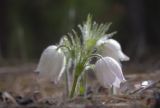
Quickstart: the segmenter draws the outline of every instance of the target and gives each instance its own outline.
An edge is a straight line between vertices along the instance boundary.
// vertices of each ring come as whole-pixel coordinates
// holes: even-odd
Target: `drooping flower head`
[[[65,59],[64,55],[60,49],[57,50],[57,46],[53,45],[51,45],[49,46],[45,49],[41,55],[39,63],[36,70],[35,71],[35,72],[39,72],[39,77],[43,79],[47,79],[54,82],[55,83],[57,83],[57,80],[58,82],[61,76],[64,71],[65,67],[64,64],[65,66]]]
[[[119,62],[122,61],[128,61],[129,59],[129,57],[123,53],[122,48],[121,50],[121,46],[119,42],[113,39],[107,39],[103,40],[105,39],[100,39],[97,43],[98,46],[102,45],[103,49],[102,51],[101,49],[101,54],[103,57],[108,56],[113,58]]]
[[[106,88],[110,88],[110,87],[114,86],[119,88],[120,87],[120,83],[125,81],[125,79],[123,75],[121,67],[117,61],[110,57],[105,57],[100,59],[96,62],[95,67],[95,74],[97,78],[98,81],[101,85],[102,86]]]

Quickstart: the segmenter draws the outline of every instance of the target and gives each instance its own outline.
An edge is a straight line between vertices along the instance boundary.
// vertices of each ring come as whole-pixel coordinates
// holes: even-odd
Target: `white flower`
[[[122,52],[121,46],[120,43],[113,39],[108,39],[102,38],[97,42],[97,46],[98,46],[102,45],[103,47],[103,51],[102,49],[101,54],[103,57],[108,56],[113,58],[119,62],[122,61],[128,61],[130,58]]]
[[[43,79],[47,79],[56,83],[60,80],[60,78],[62,75],[64,71],[65,67],[65,59],[64,55],[60,49],[57,50],[57,46],[53,45],[49,46],[45,49],[41,55],[41,56],[37,69],[36,68],[35,72],[39,72],[39,77]]]
[[[121,67],[117,61],[110,57],[105,57],[100,59],[96,62],[95,67],[95,74],[99,83],[104,87],[106,88],[110,88],[112,86],[120,88],[118,87],[120,87],[120,83],[125,81],[125,79],[123,75]]]

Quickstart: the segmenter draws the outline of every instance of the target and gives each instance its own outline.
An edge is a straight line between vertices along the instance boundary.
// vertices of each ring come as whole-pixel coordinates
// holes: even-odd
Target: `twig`
[[[138,91],[138,93],[141,93],[146,90],[154,86],[158,83],[160,82],[160,80],[158,80],[149,85],[145,87]]]
[[[160,80],[158,80],[149,85],[143,88],[136,89],[136,90],[128,94],[130,94],[141,93],[146,90],[154,86],[158,83],[160,82]]]

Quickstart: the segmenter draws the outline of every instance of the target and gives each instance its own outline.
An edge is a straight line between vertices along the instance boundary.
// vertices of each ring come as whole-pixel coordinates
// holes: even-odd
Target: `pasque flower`
[[[104,57],[100,59],[96,62],[95,67],[95,74],[97,78],[98,81],[101,85],[102,86],[106,88],[109,88],[113,86],[118,88],[120,87],[120,83],[125,81],[125,79],[123,75],[121,67],[117,61],[110,57]]]
[[[108,56],[113,58],[119,62],[122,61],[128,61],[129,59],[129,57],[123,53],[122,48],[121,50],[121,46],[119,42],[113,39],[105,39],[104,38],[100,39],[97,43],[97,46],[102,46],[103,50],[100,51],[100,52],[103,57]]]
[[[120,64],[118,62],[122,61],[126,61],[130,59],[122,52],[120,44],[115,40],[111,39],[109,39],[111,36],[115,34],[115,32],[108,34],[106,34],[111,24],[99,24],[95,22],[92,23],[92,17],[88,14],[87,21],[81,25],[78,26],[80,30],[81,31],[77,32],[74,30],[66,35],[62,37],[59,43],[59,47],[52,45],[46,48],[43,52],[40,59],[36,72],[39,72],[40,79],[44,78],[48,80],[53,81],[57,83],[65,70],[66,87],[66,92],[68,97],[72,98],[77,95],[81,94],[85,94],[86,90],[86,84],[87,68],[94,68],[95,65],[95,72],[97,79],[102,86],[106,88],[112,87],[120,87],[120,83],[124,81],[125,81]],[[96,64],[91,63],[92,56],[93,57],[103,57],[97,61]],[[73,77],[71,81],[69,77]],[[100,53],[98,52],[101,51]]]
[[[37,69],[36,68],[35,72],[38,72],[40,78],[49,80],[55,82],[53,83],[57,83],[62,75],[63,71],[64,73],[65,65],[65,59],[64,55],[60,49],[57,49],[57,46],[53,45],[49,46],[45,49],[41,55],[39,63]]]

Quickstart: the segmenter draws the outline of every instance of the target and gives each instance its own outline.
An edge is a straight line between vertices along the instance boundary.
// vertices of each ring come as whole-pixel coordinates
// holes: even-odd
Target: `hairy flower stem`
[[[113,87],[109,88],[109,95],[117,95],[118,93],[117,88],[115,86],[111,86]]]
[[[83,67],[84,63],[82,62],[80,62],[76,65],[75,70],[74,79],[73,83],[70,94],[70,98],[72,98],[74,96],[77,85],[78,80],[82,72],[83,72],[84,66]]]
[[[69,80],[68,75],[69,77],[68,72],[68,71],[67,69],[65,73],[65,77],[66,89],[66,95],[68,98],[69,94]]]
[[[86,92],[87,88],[86,75],[85,71],[84,74],[83,72],[80,80],[80,84],[79,87],[80,85],[79,90],[79,94],[82,95],[86,96],[86,94],[87,90]]]
[[[77,83],[78,79],[78,75],[76,78],[75,76],[73,83],[70,95],[70,97],[71,99],[74,95]]]

